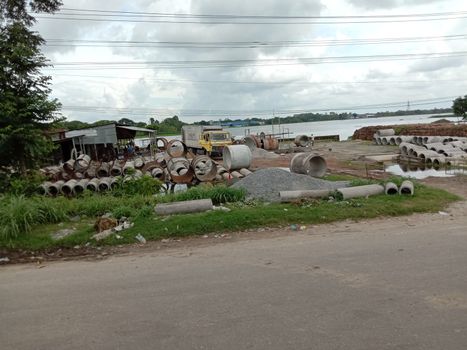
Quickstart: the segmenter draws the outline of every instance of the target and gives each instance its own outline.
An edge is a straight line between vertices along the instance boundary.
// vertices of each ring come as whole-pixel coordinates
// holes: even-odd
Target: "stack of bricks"
[[[382,125],[374,126],[364,127],[355,131],[352,138],[354,139],[367,140],[372,140],[376,131],[380,129],[394,129],[397,135],[405,135],[428,136],[448,136],[467,137],[467,124],[457,125],[450,123],[442,123],[438,124],[422,124],[400,125],[392,125],[380,126]]]

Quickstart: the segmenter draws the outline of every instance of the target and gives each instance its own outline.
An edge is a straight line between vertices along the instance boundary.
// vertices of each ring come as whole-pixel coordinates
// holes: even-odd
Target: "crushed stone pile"
[[[281,156],[273,152],[270,152],[261,148],[255,148],[252,150],[252,154],[253,158],[273,159],[276,159],[280,157]]]
[[[318,190],[327,189],[334,190],[338,188],[346,187],[350,184],[346,181],[328,181],[311,177],[307,175],[297,174],[278,168],[269,168],[265,169],[261,169],[246,177],[236,182],[232,187],[237,188],[244,188],[247,192],[247,198],[261,200],[269,202],[280,202],[279,192],[293,190]]]

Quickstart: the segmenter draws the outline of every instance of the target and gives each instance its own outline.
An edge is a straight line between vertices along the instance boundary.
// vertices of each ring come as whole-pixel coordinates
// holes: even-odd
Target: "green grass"
[[[247,203],[239,202],[226,205],[232,208],[230,212],[216,211],[194,214],[159,217],[154,214],[153,208],[158,198],[137,196],[120,199],[109,196],[94,196],[87,200],[51,198],[42,198],[46,201],[42,205],[48,209],[51,215],[60,207],[56,218],[60,218],[62,214],[84,215],[79,223],[65,222],[61,224],[41,224],[40,220],[35,224],[30,226],[28,233],[23,233],[11,238],[0,237],[0,247],[15,249],[40,250],[63,247],[71,247],[89,242],[93,245],[136,243],[135,237],[139,232],[148,240],[214,233],[229,232],[264,227],[275,227],[296,224],[304,225],[325,223],[348,219],[358,220],[384,216],[397,216],[423,212],[437,212],[450,203],[460,198],[445,191],[416,184],[414,197],[381,195],[363,199],[357,199],[346,201],[305,201],[294,204],[279,204]],[[112,236],[102,242],[96,242],[90,238],[94,233],[92,225],[97,215],[108,211],[114,212],[114,216],[131,216],[135,226],[119,233],[121,239]],[[76,233],[58,241],[51,240],[50,234],[64,228],[76,227]],[[195,199],[200,190],[203,195],[209,192],[209,188],[198,187],[196,191],[190,190],[187,199]],[[170,200],[183,198],[182,194],[176,194],[164,199]],[[400,183],[402,179],[394,177],[393,181]],[[218,193],[223,193],[224,189],[218,189]]]

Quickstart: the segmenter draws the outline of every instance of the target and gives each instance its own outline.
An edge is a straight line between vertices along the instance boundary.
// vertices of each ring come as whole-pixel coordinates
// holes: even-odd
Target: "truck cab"
[[[215,130],[205,131],[201,134],[201,138],[199,142],[202,148],[209,154],[218,154],[222,155],[224,146],[231,145],[232,143],[231,136],[229,132],[222,130],[219,131]]]
[[[182,140],[190,150],[194,153],[200,154],[217,155],[221,156],[223,152],[224,147],[232,144],[231,136],[229,132],[223,130],[221,126],[209,125],[210,126],[188,125],[184,125],[182,128]]]

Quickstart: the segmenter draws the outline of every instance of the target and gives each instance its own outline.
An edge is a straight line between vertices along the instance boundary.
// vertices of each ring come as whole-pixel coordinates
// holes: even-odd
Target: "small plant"
[[[122,181],[117,188],[112,191],[112,195],[116,196],[143,195],[148,196],[153,195],[159,193],[162,187],[162,182],[149,176],[143,176],[139,178],[131,178],[126,181]]]
[[[177,194],[162,197],[162,201],[170,202],[173,201],[182,201],[202,199],[211,199],[215,205],[226,203],[230,203],[242,201],[245,199],[246,194],[245,190],[223,186],[208,187],[204,186],[197,186],[199,187],[194,187],[184,192],[176,193]]]
[[[17,238],[21,235],[30,231],[33,225],[44,221],[42,212],[38,210],[37,203],[28,199],[23,196],[9,196],[1,199],[0,204],[1,205],[0,212],[0,232],[3,239],[9,240]]]
[[[135,210],[128,206],[119,206],[112,210],[112,213],[115,218],[119,219],[122,217],[129,217],[133,216]]]
[[[32,170],[23,175],[16,173],[10,175],[6,175],[6,173],[2,173],[2,181],[1,192],[12,194],[17,196],[22,195],[30,196],[36,194],[39,186],[45,181],[45,177],[37,171]]]

